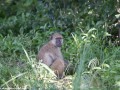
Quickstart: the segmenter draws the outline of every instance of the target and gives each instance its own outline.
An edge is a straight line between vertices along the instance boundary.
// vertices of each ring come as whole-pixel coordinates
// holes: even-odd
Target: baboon
[[[63,73],[68,64],[69,64],[68,61],[65,61],[61,52],[61,47],[63,43],[63,36],[62,35],[58,33],[53,33],[55,34],[51,35],[50,40],[47,44],[43,45],[38,54],[37,58],[40,60],[41,60],[41,62],[45,64],[51,68],[53,71],[54,69],[54,71],[58,78],[63,78],[64,76],[64,74]]]

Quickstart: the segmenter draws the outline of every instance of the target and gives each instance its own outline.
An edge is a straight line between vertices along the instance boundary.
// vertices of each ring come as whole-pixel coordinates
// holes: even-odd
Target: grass
[[[65,77],[65,78],[60,80],[56,80],[55,76],[52,70],[50,69],[45,65],[41,63],[36,62],[36,55],[38,50],[38,46],[44,42],[41,36],[38,32],[32,32],[31,31],[32,35],[30,33],[25,35],[21,34],[21,35],[15,37],[11,35],[5,36],[7,37],[0,36],[0,45],[1,43],[0,50],[0,88],[5,88],[9,89],[14,88],[19,89],[37,89],[44,90],[42,89],[49,90],[81,90],[114,90],[112,89],[119,90],[120,88],[120,77],[119,79],[120,73],[120,68],[119,70],[120,64],[120,47],[115,46],[111,45],[105,46],[106,45],[100,43],[99,41],[95,40],[96,39],[95,37],[93,41],[89,38],[91,37],[82,38],[82,36],[75,34],[72,35],[72,39],[68,39],[68,41],[65,41],[66,45],[62,47],[65,49],[61,50],[64,52],[65,58],[66,58],[74,64],[76,68],[76,71],[74,75],[70,75]],[[70,43],[68,48],[66,48],[67,43]]]

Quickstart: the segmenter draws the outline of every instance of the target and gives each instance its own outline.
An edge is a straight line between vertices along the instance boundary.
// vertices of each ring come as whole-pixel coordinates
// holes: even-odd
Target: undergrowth
[[[110,90],[115,89],[113,88],[119,89],[119,79],[120,81],[119,74],[119,69],[120,61],[119,63],[120,53],[120,47],[116,47],[112,44],[105,46],[105,43],[101,44],[100,40],[97,41],[97,34],[97,30],[92,29],[91,33],[87,32],[85,35],[85,33],[77,34],[71,34],[71,39],[64,39],[65,43],[62,48],[62,51],[64,56],[69,62],[73,64],[75,69],[75,73],[72,75],[67,76],[63,79],[61,80],[57,80],[56,77],[51,69],[50,69],[45,65],[36,61],[36,55],[39,49],[39,48],[42,44],[37,46],[38,43],[41,43],[38,41],[40,37],[41,38],[41,42],[46,43],[47,39],[47,37],[46,36],[46,41],[42,41],[42,37],[41,36],[37,31],[31,32],[33,36],[29,36],[30,34],[31,33],[25,34],[27,35],[22,34],[16,37],[12,36],[13,35],[8,35],[4,38],[1,34],[0,40],[1,39],[0,43],[1,43],[0,49],[1,47],[0,55],[1,59],[0,60],[0,73],[1,71],[0,78],[0,83],[1,87],[0,88],[5,88],[9,89],[13,88],[20,89],[44,89],[51,90],[64,89],[69,90],[73,89],[76,90],[83,89],[81,90],[87,89],[94,90],[92,89],[106,90]],[[68,45],[70,46],[68,47],[67,48],[68,43],[72,43]],[[90,37],[85,37],[88,36]]]

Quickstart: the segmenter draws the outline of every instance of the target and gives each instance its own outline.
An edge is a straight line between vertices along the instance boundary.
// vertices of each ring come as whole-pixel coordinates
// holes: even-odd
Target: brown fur
[[[61,60],[57,60],[55,61],[54,61],[52,65],[50,67],[53,71],[54,69],[54,71],[58,78],[63,78],[64,77],[63,73],[65,68],[65,65],[63,61]]]
[[[60,79],[63,75],[63,73],[65,69],[65,64],[61,51],[60,47],[57,47],[55,43],[55,39],[58,38],[63,38],[62,35],[61,35],[57,33],[55,33],[55,35],[54,33],[52,37],[51,35],[51,40],[45,45],[41,48],[38,54],[37,58],[40,60],[42,60],[42,62],[48,66],[53,70],[54,70],[55,73]]]

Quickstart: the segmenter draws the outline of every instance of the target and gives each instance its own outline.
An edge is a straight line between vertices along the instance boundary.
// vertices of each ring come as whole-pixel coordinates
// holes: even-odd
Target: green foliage
[[[55,0],[1,0],[0,3],[0,63],[0,88],[6,88],[8,89],[13,88],[36,89],[55,90],[59,90],[63,89],[68,90],[74,89],[75,90],[80,90],[78,89],[87,90],[114,90],[112,89],[119,90],[120,88],[120,47],[115,44],[117,38],[113,38],[114,42],[110,40],[111,36],[118,36],[118,31],[116,27],[116,23],[120,16],[118,11],[119,7],[119,0],[97,0],[99,1],[93,0],[59,0],[61,1]],[[51,33],[58,31],[63,34],[64,40],[64,44],[62,48],[62,51],[65,59],[69,61],[74,67],[75,74],[71,76],[61,80],[56,80],[53,73],[46,65],[36,62],[36,55],[39,49],[43,44],[47,42]]]

